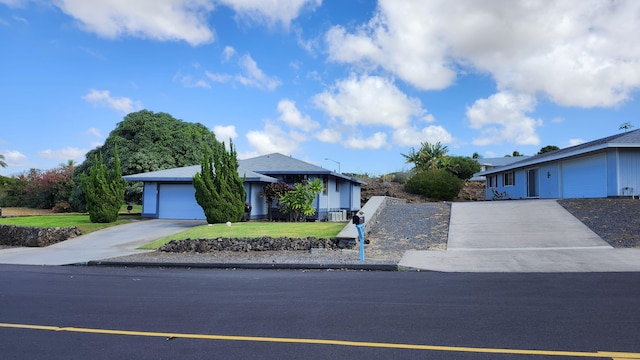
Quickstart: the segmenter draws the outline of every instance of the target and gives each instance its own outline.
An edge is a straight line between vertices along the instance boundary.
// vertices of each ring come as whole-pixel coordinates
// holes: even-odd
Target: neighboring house
[[[346,220],[345,214],[349,214],[360,209],[360,187],[364,182],[285,155],[276,153],[239,161],[238,172],[241,178],[245,177],[244,186],[247,193],[247,201],[251,206],[250,220],[267,218],[268,210],[265,198],[261,194],[264,186],[270,183],[283,181],[291,185],[306,179],[311,180],[318,178],[322,180],[325,187],[324,193],[318,195],[314,203],[316,210],[316,220]],[[193,176],[202,170],[200,165],[177,168],[124,176],[127,181],[144,182],[142,213],[143,217],[166,219],[205,219],[204,211],[195,200],[195,189],[192,182]]]
[[[482,158],[476,159],[480,166],[480,173],[485,171],[500,167],[505,166],[518,161],[529,158],[529,156],[516,156],[518,157],[504,156],[506,157],[486,158]],[[475,176],[470,179],[470,181],[484,181],[486,180],[484,176]]]
[[[503,198],[517,199],[532,198],[596,198],[636,195],[640,190],[640,129],[607,137],[586,143],[534,156],[500,167],[480,172],[474,175],[486,177],[486,199]]]

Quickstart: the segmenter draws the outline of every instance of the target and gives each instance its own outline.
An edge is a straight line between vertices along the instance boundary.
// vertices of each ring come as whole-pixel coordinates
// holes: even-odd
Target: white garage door
[[[204,211],[197,203],[195,197],[195,189],[192,184],[159,184],[159,218],[164,219],[205,219]]]
[[[607,192],[606,161],[605,153],[574,160],[563,162],[562,167],[562,193],[564,198],[589,198],[606,197]]]

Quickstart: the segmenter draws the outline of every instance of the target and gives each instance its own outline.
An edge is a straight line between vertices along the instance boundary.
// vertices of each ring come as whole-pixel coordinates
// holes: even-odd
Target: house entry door
[[[527,170],[527,197],[531,198],[535,197],[539,197],[538,182],[538,169],[529,169],[531,170]]]

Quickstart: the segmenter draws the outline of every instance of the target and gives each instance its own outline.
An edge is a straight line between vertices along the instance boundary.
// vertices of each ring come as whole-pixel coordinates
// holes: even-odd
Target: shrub
[[[415,194],[423,195],[433,199],[444,200],[453,200],[460,191],[462,187],[461,180],[454,175],[443,169],[438,169],[434,170],[430,170],[418,173],[409,179],[405,185],[405,191]]]

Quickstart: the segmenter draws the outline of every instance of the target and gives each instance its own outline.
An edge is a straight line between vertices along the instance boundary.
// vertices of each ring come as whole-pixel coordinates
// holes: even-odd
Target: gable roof
[[[190,182],[193,180],[193,176],[201,171],[201,165],[194,165],[192,166],[175,168],[131,175],[123,176],[124,179],[128,181],[156,181],[185,182]],[[238,173],[241,178],[246,176],[245,181],[256,182],[278,182],[278,180],[272,177],[261,174],[247,169],[241,165],[238,167]]]
[[[278,153],[265,155],[239,161],[238,173],[241,178],[246,175],[246,181],[261,182],[278,182],[279,180],[268,175],[306,174],[307,175],[330,175],[361,184],[367,183],[355,178],[341,174],[335,173],[327,169]],[[192,165],[194,166],[183,167],[129,175],[122,177],[128,181],[155,181],[188,182],[192,181],[194,175],[202,170],[200,165]]]
[[[483,176],[499,172],[538,164],[563,159],[596,151],[609,148],[640,148],[640,129],[618,134],[595,140],[585,143],[553,151],[537,155],[500,167],[483,171],[475,175]]]

